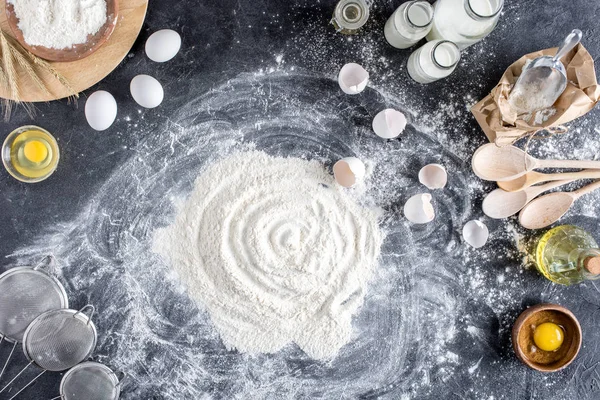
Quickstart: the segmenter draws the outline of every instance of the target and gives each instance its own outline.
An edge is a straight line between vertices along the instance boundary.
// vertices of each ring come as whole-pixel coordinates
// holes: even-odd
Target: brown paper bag
[[[520,58],[507,69],[499,82],[490,94],[470,109],[489,140],[499,145],[505,145],[510,144],[522,137],[546,129],[552,132],[564,124],[581,116],[592,110],[600,98],[600,87],[597,82],[593,59],[583,45],[579,44],[561,60],[566,68],[568,81],[566,89],[553,106],[556,111],[553,115],[546,114],[545,119],[535,114],[517,116],[515,111],[508,105],[508,95],[521,72],[526,62],[542,55],[556,55],[557,47],[528,54]]]

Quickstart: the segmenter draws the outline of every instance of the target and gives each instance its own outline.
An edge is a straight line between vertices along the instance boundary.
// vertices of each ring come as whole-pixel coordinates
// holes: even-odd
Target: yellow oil
[[[24,131],[17,135],[10,146],[10,161],[12,166],[17,173],[28,179],[36,179],[45,177],[54,171],[58,162],[58,147],[53,137],[48,133],[42,130],[33,127]]]
[[[538,270],[542,274],[548,279],[556,283],[567,285],[578,283],[588,278],[588,273],[583,266],[583,260],[589,255],[590,251],[594,251],[599,248],[592,236],[580,228],[568,225],[562,225],[554,228],[545,233],[540,239],[535,249],[535,263]]]

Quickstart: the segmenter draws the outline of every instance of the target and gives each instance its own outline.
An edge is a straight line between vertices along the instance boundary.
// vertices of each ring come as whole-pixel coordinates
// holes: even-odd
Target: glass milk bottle
[[[337,31],[343,34],[355,34],[367,21],[369,17],[369,6],[365,0],[340,0],[336,6],[331,22]]]
[[[461,50],[479,41],[492,32],[496,25],[503,6],[503,0],[437,0],[433,7],[435,11],[431,30],[427,37],[428,40],[449,40],[457,44]]]
[[[412,53],[408,60],[407,66],[408,72],[412,79],[422,84],[430,83],[450,75],[454,70],[460,59],[460,51],[456,44],[450,41],[444,40],[435,40],[427,43]]]
[[[390,16],[385,25],[384,32],[386,40],[395,48],[404,49],[410,47],[426,36],[430,31],[433,18],[433,7],[426,1],[410,1],[403,4]]]

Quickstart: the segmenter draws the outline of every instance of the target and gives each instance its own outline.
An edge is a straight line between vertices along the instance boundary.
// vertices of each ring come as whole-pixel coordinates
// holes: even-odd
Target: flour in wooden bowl
[[[157,230],[153,242],[153,249],[169,261],[188,290],[190,296],[207,309],[227,348],[252,353],[273,353],[293,341],[314,359],[331,359],[350,340],[352,315],[362,304],[367,283],[378,260],[383,236],[378,225],[378,212],[357,204],[334,180],[319,162],[293,158],[275,158],[257,150],[235,154],[208,167],[197,180],[194,189],[171,226]]]
[[[57,49],[69,48],[77,44],[85,43],[89,35],[97,33],[107,20],[107,7],[106,0],[6,0],[13,6],[15,14],[19,21],[18,26],[22,32],[24,39],[29,45]]]

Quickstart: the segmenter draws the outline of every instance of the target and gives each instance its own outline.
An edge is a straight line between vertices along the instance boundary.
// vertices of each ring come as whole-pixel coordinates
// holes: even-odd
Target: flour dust
[[[190,196],[179,211],[174,223],[167,228],[159,230],[154,238],[154,249],[171,263],[191,296],[207,309],[227,348],[253,353],[275,353],[292,341],[314,359],[331,359],[350,340],[352,316],[362,304],[367,284],[379,255],[382,237],[375,212],[360,206],[338,185],[321,163],[294,158],[273,158],[262,152],[252,151],[233,155],[210,166],[200,175]]]

